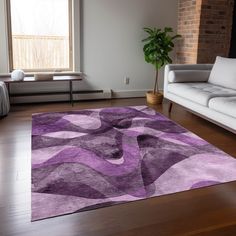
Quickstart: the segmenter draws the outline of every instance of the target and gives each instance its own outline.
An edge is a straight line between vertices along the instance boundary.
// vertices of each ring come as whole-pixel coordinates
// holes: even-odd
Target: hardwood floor
[[[145,99],[118,99],[120,100],[94,101],[76,103],[72,109],[69,103],[14,106],[8,117],[0,121],[0,236],[16,235],[25,236],[43,236],[47,235],[54,236],[105,236],[109,235],[120,236],[137,236],[141,235],[148,236],[176,235],[217,236],[236,236],[236,182],[195,190],[150,199],[81,213],[30,223],[31,209],[30,188],[31,176],[31,117],[32,113],[62,111],[113,106],[144,105]],[[170,118],[236,158],[236,135],[235,135],[188,112],[174,104]],[[168,116],[168,104],[161,106],[152,107],[158,111]]]

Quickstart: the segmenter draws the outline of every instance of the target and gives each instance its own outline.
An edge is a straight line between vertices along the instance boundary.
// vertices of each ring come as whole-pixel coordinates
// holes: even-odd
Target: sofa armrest
[[[169,82],[169,73],[172,71],[177,72],[174,74],[179,78],[183,76],[182,75],[183,71],[187,71],[185,75],[186,78],[182,82],[198,82],[200,81],[195,81],[186,75],[191,72],[188,71],[195,71],[196,75],[198,72],[199,71],[209,71],[205,73],[204,74],[204,78],[208,72],[210,76],[210,73],[213,67],[213,64],[183,64],[185,65],[179,64],[168,64],[170,65],[166,65],[165,69],[164,82],[164,95],[168,92],[167,87],[168,89],[168,84],[172,82]],[[188,81],[187,78],[187,77],[191,79]],[[182,78],[181,79],[178,80],[182,80]],[[181,71],[179,72],[176,71]]]

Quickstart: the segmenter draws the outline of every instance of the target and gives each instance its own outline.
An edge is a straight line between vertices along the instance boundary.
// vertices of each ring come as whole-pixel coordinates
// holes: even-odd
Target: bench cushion
[[[236,96],[234,97],[222,97],[212,98],[209,102],[209,107],[214,110],[222,113],[233,117],[236,118]]]
[[[236,96],[236,90],[234,90],[214,85],[207,83],[173,83],[168,85],[168,92],[169,92],[192,101],[204,106],[208,106],[210,99],[216,97],[223,97],[221,96],[229,97]]]
[[[208,82],[212,84],[221,86],[229,88],[236,89],[236,59],[232,59],[220,57],[217,57],[214,65],[209,78]]]

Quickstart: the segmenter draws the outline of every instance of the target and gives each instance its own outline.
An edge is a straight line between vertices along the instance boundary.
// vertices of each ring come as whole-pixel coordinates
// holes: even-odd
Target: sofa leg
[[[171,101],[169,104],[168,112],[171,113],[173,105],[173,103]]]

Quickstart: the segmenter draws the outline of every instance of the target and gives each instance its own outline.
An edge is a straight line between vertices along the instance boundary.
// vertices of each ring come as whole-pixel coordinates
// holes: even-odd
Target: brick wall
[[[233,14],[233,8],[234,0],[179,0],[178,33],[182,35],[182,38],[179,42],[177,48],[177,63],[191,64],[192,63],[213,63],[217,55],[227,57],[229,53]]]
[[[197,62],[196,57],[197,59],[198,46],[199,30],[200,24],[201,2],[202,0],[198,1],[188,0],[179,0],[178,6],[179,10],[178,15],[178,33],[182,35],[181,41],[180,39],[177,46],[177,62],[180,63],[189,64],[193,64]]]

